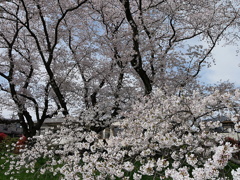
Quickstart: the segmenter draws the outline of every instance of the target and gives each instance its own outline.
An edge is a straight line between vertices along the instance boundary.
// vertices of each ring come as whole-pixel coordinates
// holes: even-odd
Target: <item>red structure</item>
[[[27,141],[27,137],[25,136],[21,136],[23,137],[20,137],[16,144],[16,146],[14,152],[15,153],[17,154],[20,153],[20,149],[24,149],[25,145]]]
[[[7,136],[5,133],[0,133],[0,142],[2,142]]]

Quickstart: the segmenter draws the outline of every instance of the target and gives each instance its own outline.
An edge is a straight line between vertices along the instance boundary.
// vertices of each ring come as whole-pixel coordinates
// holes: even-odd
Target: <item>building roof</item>
[[[46,120],[45,118],[44,124],[60,124],[66,121],[65,118],[47,118]]]
[[[0,132],[3,133],[10,135],[12,134],[13,136],[13,134],[18,135],[22,134],[23,131],[19,123],[14,123],[10,124],[0,124]]]

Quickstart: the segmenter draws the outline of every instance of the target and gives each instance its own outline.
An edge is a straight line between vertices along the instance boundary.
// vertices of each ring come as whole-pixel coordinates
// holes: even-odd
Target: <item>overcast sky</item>
[[[239,49],[239,47],[231,45],[223,46],[223,43],[222,43],[216,47],[213,51],[213,56],[215,59],[215,65],[213,65],[209,68],[204,68],[201,72],[201,81],[202,81],[208,84],[214,84],[220,81],[226,81],[228,80],[233,83],[238,87],[240,87],[240,53],[237,53]]]

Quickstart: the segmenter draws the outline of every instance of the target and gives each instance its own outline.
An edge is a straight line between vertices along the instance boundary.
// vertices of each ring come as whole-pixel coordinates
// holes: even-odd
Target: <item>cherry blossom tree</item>
[[[191,82],[199,73],[202,66],[219,40],[224,37],[227,28],[233,24],[238,15],[238,11],[225,2],[219,3],[204,1],[187,1],[184,3],[181,1],[126,1],[117,2],[105,1],[92,6],[100,16],[104,28],[109,40],[108,44],[112,45],[111,49],[112,57],[117,57],[120,62],[128,62],[135,72],[134,76],[141,81],[142,87],[147,95],[151,92],[153,87],[160,87],[166,90],[165,86],[183,87]],[[198,38],[208,42],[208,48],[204,48],[198,44],[190,45],[189,40]],[[229,9],[227,17],[224,9],[227,5]]]
[[[21,155],[8,157],[12,163],[5,175],[15,173],[23,166],[30,169],[26,173],[36,173],[38,170],[42,175],[47,171],[53,172],[53,175],[60,174],[63,179],[110,179],[122,178],[141,179],[142,177],[154,179],[213,179],[226,178],[226,172],[224,169],[232,158],[232,154],[238,151],[237,147],[225,142],[223,136],[219,133],[213,132],[214,128],[221,126],[219,121],[212,122],[203,120],[211,116],[213,117],[218,116],[217,111],[222,110],[234,113],[232,115],[224,113],[229,116],[235,115],[232,107],[239,106],[240,91],[221,93],[217,91],[210,95],[202,95],[201,92],[195,91],[192,96],[166,95],[163,91],[159,90],[151,94],[152,98],[146,97],[133,106],[133,111],[123,114],[126,118],[119,123],[123,131],[116,136],[112,136],[104,142],[95,131],[87,130],[81,124],[93,117],[89,116],[84,118],[81,122],[77,119],[67,118],[66,123],[55,133],[51,131],[47,132],[45,136],[37,137],[37,143],[28,149],[23,149]],[[35,164],[39,158],[46,158],[46,163],[39,169],[34,169]],[[232,179],[239,179],[239,169],[232,169]],[[237,118],[231,118],[238,124],[235,128],[239,131],[239,114]],[[91,122],[96,122],[93,118]]]
[[[46,20],[47,16],[41,9],[44,4],[40,4],[36,2],[14,1],[10,2],[4,2],[1,6],[2,13],[1,22],[1,28],[2,48],[6,49],[6,53],[2,53],[2,70],[1,75],[5,80],[5,84],[1,85],[1,90],[10,93],[13,100],[17,108],[19,120],[23,128],[24,135],[28,136],[32,136],[36,134],[36,130],[39,130],[43,122],[46,118],[51,117],[56,114],[56,110],[53,112],[48,112],[50,102],[55,100],[56,106],[55,110],[62,108],[64,116],[68,114],[68,110],[66,105],[66,101],[60,88],[60,82],[57,83],[55,76],[51,67],[56,56],[60,56],[59,49],[55,48],[59,39],[59,25],[68,12],[80,7],[84,2],[71,5],[65,9],[60,18],[55,19],[56,24],[47,22],[50,18]],[[27,107],[31,107],[34,108],[37,124],[34,123]],[[49,94],[54,91],[54,95],[50,99]],[[47,28],[51,29],[51,33],[50,35]],[[45,68],[46,73],[43,72],[42,68]],[[51,27],[55,29],[52,33]],[[48,8],[47,12],[52,11]],[[52,53],[57,50],[57,53]],[[59,9],[62,10],[60,5]]]
[[[225,174],[224,169],[238,148],[229,143],[225,143],[223,137],[212,130],[220,126],[220,122],[206,122],[202,120],[222,114],[228,116],[236,123],[235,128],[239,132],[239,91],[229,84],[224,83],[218,86],[205,87],[198,83],[197,78],[202,67],[211,64],[211,53],[221,39],[228,38],[232,35],[230,30],[236,26],[239,18],[238,1],[178,0],[70,0],[63,1],[27,0],[0,1],[0,46],[1,50],[0,61],[0,84],[2,100],[1,106],[11,107],[16,113],[25,135],[35,143],[22,150],[21,155],[8,157],[10,166],[6,174],[15,173],[23,166],[30,169],[29,173],[35,173],[34,167],[39,158],[46,158],[46,163],[39,169],[40,173],[51,172],[55,175],[59,174],[65,179],[86,179],[127,178],[140,179],[144,176],[157,178],[188,179],[209,179],[224,178]],[[55,115],[66,117],[66,123],[56,131],[47,132],[44,136],[34,137],[46,118],[51,118]],[[116,120],[123,131],[116,136],[102,141],[98,133],[111,125]],[[232,178],[239,178],[239,169],[232,170]]]
[[[196,1],[173,1],[169,0],[157,1],[153,0],[125,1],[100,0],[64,1],[49,2],[45,1],[23,0],[13,1],[2,1],[0,5],[1,13],[1,32],[0,41],[3,52],[1,56],[1,75],[2,79],[1,88],[12,100],[9,105],[14,107],[22,124],[25,136],[33,136],[43,123],[45,119],[61,112],[63,116],[74,115],[80,117],[87,112],[94,115],[96,121],[103,124],[102,128],[91,126],[97,133],[108,126],[110,121],[119,115],[121,111],[128,110],[133,102],[145,95],[150,95],[154,89],[160,88],[167,94],[181,94],[197,87],[200,89],[196,79],[202,67],[208,64],[211,53],[219,40],[228,36],[228,29],[234,25],[238,17],[237,3],[232,1],[210,2],[206,0]],[[207,43],[206,47],[202,47],[202,42]],[[30,110],[34,112],[35,118],[32,117]],[[36,119],[37,125],[32,122]]]

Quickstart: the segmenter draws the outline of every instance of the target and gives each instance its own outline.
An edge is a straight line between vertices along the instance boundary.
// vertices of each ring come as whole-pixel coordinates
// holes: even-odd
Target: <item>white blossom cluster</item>
[[[224,175],[224,168],[237,150],[232,144],[225,142],[222,135],[211,130],[221,125],[219,122],[205,122],[201,119],[216,115],[216,108],[220,109],[225,108],[225,112],[230,112],[232,107],[240,97],[240,92],[220,94],[218,91],[210,95],[202,95],[196,91],[192,97],[184,96],[166,95],[161,91],[157,91],[152,97],[148,97],[141,102],[136,103],[131,113],[123,114],[126,118],[121,121],[122,132],[105,140],[100,139],[97,133],[87,129],[80,124],[75,119],[68,118],[67,123],[59,128],[57,132],[50,132],[41,137],[38,137],[34,145],[24,149],[20,155],[11,157],[10,167],[6,174],[17,173],[22,166],[31,170],[26,173],[34,173],[34,166],[39,158],[45,158],[47,163],[38,170],[43,175],[47,170],[55,174],[61,174],[62,179],[72,180],[79,179],[116,179],[117,177],[123,179],[133,179],[137,180],[146,176],[159,179],[171,178],[175,180],[186,180],[221,179]],[[233,179],[240,179],[239,169],[232,171]]]

